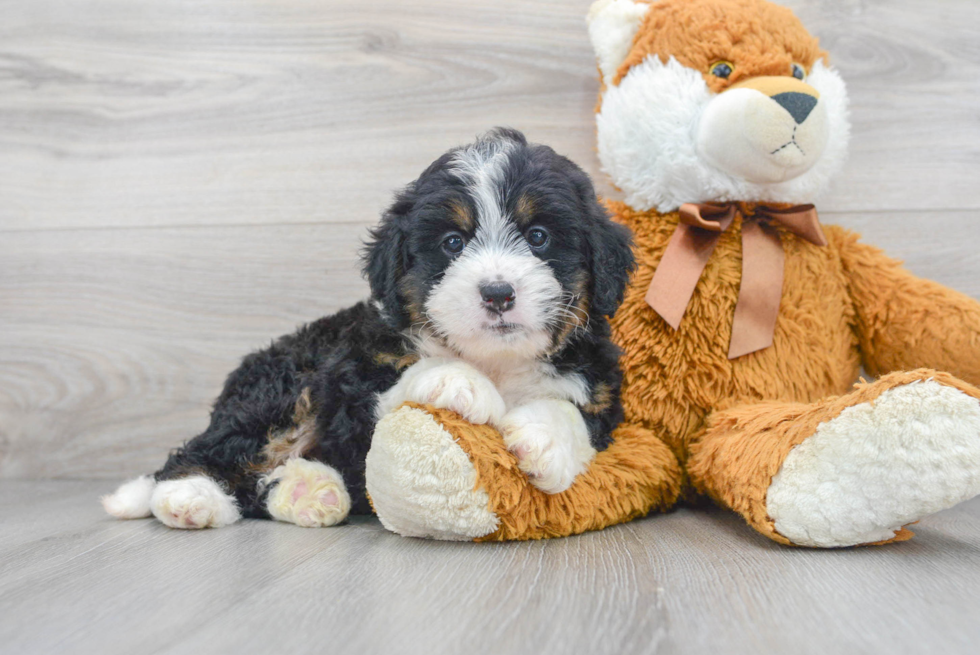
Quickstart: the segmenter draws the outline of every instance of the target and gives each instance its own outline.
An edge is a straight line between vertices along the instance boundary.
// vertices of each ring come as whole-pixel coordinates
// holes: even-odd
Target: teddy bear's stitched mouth
[[[795,140],[797,128],[799,126],[794,126],[790,141],[787,142],[778,148],[772,151],[769,155],[774,155],[780,152],[791,145],[795,146],[804,157],[808,155],[806,153],[802,148]]]

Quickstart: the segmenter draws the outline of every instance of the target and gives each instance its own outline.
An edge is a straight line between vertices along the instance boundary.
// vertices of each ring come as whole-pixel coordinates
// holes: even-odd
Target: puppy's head
[[[763,0],[598,0],[589,13],[589,30],[603,80],[597,119],[598,152],[603,166],[634,208],[672,211],[685,202],[728,201],[812,202],[844,162],[849,134],[846,91],[842,79],[827,63],[826,54],[790,10]]]
[[[633,262],[628,231],[610,221],[597,201],[591,182],[581,169],[546,146],[528,144],[521,132],[497,128],[470,145],[447,152],[401,193],[372,234],[366,250],[365,269],[375,301],[380,304],[387,321],[399,329],[409,329],[424,340],[431,339],[468,359],[483,360],[504,356],[539,357],[559,351],[574,330],[595,328],[619,307]]]

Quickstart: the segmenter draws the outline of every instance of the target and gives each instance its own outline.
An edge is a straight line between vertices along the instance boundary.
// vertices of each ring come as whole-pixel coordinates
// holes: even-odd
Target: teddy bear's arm
[[[833,228],[827,235],[837,244],[855,311],[855,328],[860,344],[863,365],[870,374],[877,376],[894,371],[927,368],[947,371],[973,384],[980,384],[980,302],[935,282],[916,277],[875,247],[859,242],[857,234]]]

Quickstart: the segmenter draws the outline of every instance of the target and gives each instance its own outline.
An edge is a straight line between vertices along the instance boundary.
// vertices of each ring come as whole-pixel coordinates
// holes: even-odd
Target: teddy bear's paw
[[[376,513],[385,528],[404,536],[423,537],[447,540],[469,540],[495,532],[498,526],[498,518],[490,509],[490,501],[486,490],[477,487],[477,473],[467,454],[432,415],[420,409],[406,406],[399,408],[382,418],[377,424],[366,463],[366,487]]]
[[[767,491],[767,509],[776,531],[798,545],[821,547],[849,546],[891,540],[901,527],[980,494],[980,401],[956,389],[929,380],[891,388],[872,402],[855,405],[818,427],[816,433],[791,451]]]
[[[218,528],[235,522],[241,518],[235,499],[229,495],[214,481],[202,475],[197,475],[179,479],[162,481],[156,484],[150,500],[150,508],[154,516],[169,527],[184,529]]]
[[[402,400],[412,401],[431,405],[437,408],[451,410],[473,424],[497,424],[506,411],[505,402],[491,380],[473,366],[461,361],[450,361],[420,371],[416,374],[408,376],[405,380]]]
[[[294,458],[276,468],[263,480],[263,484],[276,483],[268,495],[267,510],[274,519],[295,524],[304,527],[326,527],[336,525],[346,518],[350,511],[351,500],[340,473],[323,463],[299,458]]]
[[[569,402],[560,400],[540,400],[518,407],[507,414],[501,424],[501,430],[507,449],[517,457],[519,467],[528,477],[531,483],[539,489],[550,494],[559,493],[569,488],[578,474],[582,473],[597,453],[591,446],[587,427],[578,409]]]

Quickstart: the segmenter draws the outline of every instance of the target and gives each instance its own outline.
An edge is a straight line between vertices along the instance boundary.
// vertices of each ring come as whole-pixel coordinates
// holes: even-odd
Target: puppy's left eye
[[[804,80],[806,77],[806,72],[805,68],[801,65],[793,62],[792,67],[792,73],[793,77],[799,80]]]
[[[465,247],[465,240],[459,233],[451,233],[444,238],[442,242],[442,248],[450,257],[454,257],[462,252]]]
[[[542,228],[533,228],[528,230],[525,237],[529,245],[534,249],[541,249],[549,242],[549,234]]]

